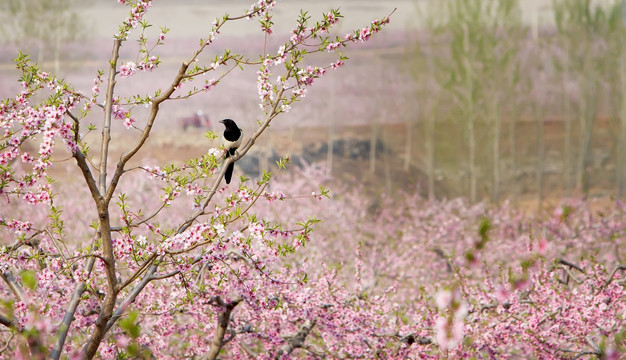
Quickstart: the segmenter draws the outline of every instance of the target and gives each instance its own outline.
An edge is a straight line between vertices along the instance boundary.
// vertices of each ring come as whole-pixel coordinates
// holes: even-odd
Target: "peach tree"
[[[245,155],[276,118],[305,96],[308,87],[347,59],[337,51],[354,43],[366,41],[390,21],[388,16],[338,38],[328,31],[342,19],[339,10],[331,10],[315,20],[302,11],[288,40],[269,53],[252,58],[227,50],[211,59],[205,53],[231,22],[257,18],[266,37],[272,33],[274,0],[259,0],[239,16],[225,15],[208,24],[205,36],[172,76],[170,85],[146,95],[118,96],[118,80],[160,67],[159,46],[166,42],[167,27],[155,38],[148,37],[146,16],[152,1],[118,0],[131,10],[115,35],[107,71],[97,71],[92,89],[81,90],[32,63],[27,55],[21,54],[14,60],[20,73],[21,93],[0,103],[0,195],[2,203],[0,218],[4,246],[1,254],[2,294],[2,354],[25,358],[101,358],[199,357],[215,359],[222,353],[238,359],[244,353],[257,358],[286,358],[298,348],[315,355],[317,347],[309,342],[314,327],[319,348],[325,343],[340,352],[398,351],[398,344],[391,347],[382,339],[342,349],[362,327],[376,325],[362,320],[351,325],[355,331],[339,330],[353,318],[363,318],[365,310],[336,283],[330,271],[310,285],[305,266],[285,267],[281,260],[306,245],[315,219],[306,219],[286,229],[254,214],[256,201],[284,201],[283,194],[266,191],[273,175],[269,172],[257,181],[242,180],[237,190],[222,186],[225,166]],[[128,165],[147,142],[163,106],[176,106],[174,101],[209,94],[233,69],[256,66],[260,113],[257,127],[234,157],[222,161],[223,151],[207,146],[207,154],[180,165],[171,164],[153,167]],[[70,157],[82,181],[65,189],[73,194],[68,199],[60,195],[53,175],[59,160]],[[113,159],[110,147],[115,122],[122,122],[135,138],[119,158]],[[140,44],[135,62],[121,58],[119,49],[134,38]],[[310,54],[329,51],[338,55],[331,64],[312,65]],[[146,194],[133,185],[139,175],[150,179],[160,190]],[[86,141],[89,132],[101,132],[101,141]],[[100,116],[99,124],[89,124],[88,116]],[[146,116],[138,115],[140,106],[148,109]],[[345,310],[345,316],[336,316],[336,307]],[[148,196],[139,206],[133,201]],[[314,196],[325,196],[323,189]]]

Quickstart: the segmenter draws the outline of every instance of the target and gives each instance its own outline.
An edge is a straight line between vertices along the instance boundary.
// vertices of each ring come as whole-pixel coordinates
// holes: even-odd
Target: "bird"
[[[235,155],[236,151],[241,144],[244,134],[234,121],[230,119],[224,119],[219,122],[225,125],[225,129],[223,134],[224,140],[224,147],[226,151],[225,158],[226,159],[231,156]],[[231,162],[226,170],[225,174],[225,178],[226,184],[229,184],[231,180],[234,167],[234,162]]]

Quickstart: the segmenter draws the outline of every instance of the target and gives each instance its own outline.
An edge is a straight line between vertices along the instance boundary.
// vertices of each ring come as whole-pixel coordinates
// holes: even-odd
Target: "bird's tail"
[[[231,180],[233,172],[234,167],[234,163],[230,163],[227,168],[225,174],[225,178],[226,184],[229,184]]]

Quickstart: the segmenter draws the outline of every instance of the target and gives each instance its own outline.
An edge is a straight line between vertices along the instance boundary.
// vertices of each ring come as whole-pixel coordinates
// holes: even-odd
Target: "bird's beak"
[[[218,122],[223,124],[224,122],[224,120],[221,120]]]

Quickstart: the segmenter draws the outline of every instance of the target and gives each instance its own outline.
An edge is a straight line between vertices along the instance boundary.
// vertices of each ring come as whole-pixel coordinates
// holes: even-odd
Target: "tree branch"
[[[0,315],[0,324],[1,324],[9,328],[13,328],[14,327],[14,323],[8,318],[2,315]]]
[[[111,139],[110,133],[114,90],[116,82],[115,78],[117,71],[117,61],[119,57],[119,51],[123,40],[116,39],[115,38],[113,48],[112,55],[110,63],[108,83],[106,97],[104,123],[102,134],[102,139],[100,165],[99,188],[101,194],[105,194],[107,189],[106,185],[107,169],[109,143]]]
[[[134,302],[137,296],[145,287],[150,281],[154,280],[153,275],[156,271],[158,266],[157,264],[153,263],[146,274],[142,280],[130,293],[127,298],[122,301],[110,318],[107,323],[105,328],[105,332],[107,332],[121,316],[126,310],[130,304]]]
[[[83,294],[86,289],[86,282],[81,280],[77,285],[72,295],[68,308],[60,325],[59,326],[59,332],[55,346],[50,355],[51,359],[57,360],[59,359],[69,331],[72,322],[74,318],[74,315],[81,300]],[[88,274],[91,274],[96,258],[93,257],[88,260],[86,268]]]
[[[95,327],[83,349],[83,357],[89,359],[94,357],[101,342],[106,332],[106,327],[115,307],[118,292],[117,291],[116,264],[113,251],[110,218],[108,206],[108,199],[102,197],[107,191],[106,181],[107,179],[107,160],[110,138],[113,95],[116,80],[115,79],[117,71],[117,61],[119,57],[119,49],[122,43],[122,39],[115,39],[113,45],[112,53],[110,61],[109,76],[106,97],[104,125],[103,124],[100,166],[99,184],[99,193],[97,199],[94,199],[98,210],[98,217],[100,222],[99,229],[102,247],[107,283],[107,290],[101,310],[95,323]]]
[[[170,98],[176,89],[178,85],[184,77],[189,66],[190,62],[183,62],[176,77],[168,89],[159,96],[153,100],[150,114],[146,125],[143,130],[141,136],[137,142],[132,148],[122,155],[119,161],[115,172],[111,180],[111,184],[107,190],[104,199],[105,203],[108,204],[112,197],[120,179],[120,177],[125,173],[125,164],[141,149],[148,138],[157,115],[159,111],[159,107],[161,103]]]
[[[23,301],[24,297],[24,292],[20,284],[19,284],[10,270],[8,270],[0,273],[0,275],[2,278],[7,284],[12,293],[14,294],[19,301]]]
[[[79,167],[87,185],[90,191],[92,198],[96,201],[100,201],[101,197],[101,194],[98,189],[96,182],[90,169],[84,154],[79,150],[74,153],[73,156],[76,160],[77,164]]]
[[[295,349],[300,348],[304,348],[305,346],[304,342],[312,329],[315,326],[316,322],[314,321],[307,320],[300,328],[299,330],[293,337],[289,338],[286,344],[285,343],[273,358],[277,360],[281,358],[286,355],[290,355]]]
[[[211,298],[210,303],[214,304],[223,308],[218,317],[218,325],[214,334],[214,336],[211,342],[211,347],[208,354],[207,359],[212,360],[216,359],[224,343],[224,337],[230,321],[230,317],[233,310],[243,299],[238,297],[231,301],[226,303],[218,296]]]
[[[597,295],[605,289],[614,279],[614,277],[617,272],[618,271],[623,270],[621,271],[626,271],[626,265],[621,264],[616,266],[610,274],[605,283],[600,287],[596,293],[596,295]]]
[[[118,284],[118,292],[120,291],[132,283],[135,279],[139,277],[144,270],[152,263],[157,256],[157,252],[153,252],[149,257],[135,272],[135,273],[128,278],[124,283],[120,284]]]
[[[185,231],[199,216],[203,214],[206,208],[217,191],[226,171],[228,165],[243,157],[250,149],[254,144],[257,138],[263,133],[270,123],[280,112],[276,112],[285,89],[281,87],[276,96],[276,100],[269,114],[263,123],[249,139],[243,147],[239,148],[237,153],[225,160],[220,171],[217,176],[213,186],[197,211],[187,218],[183,224],[178,229],[176,233],[179,234]]]

